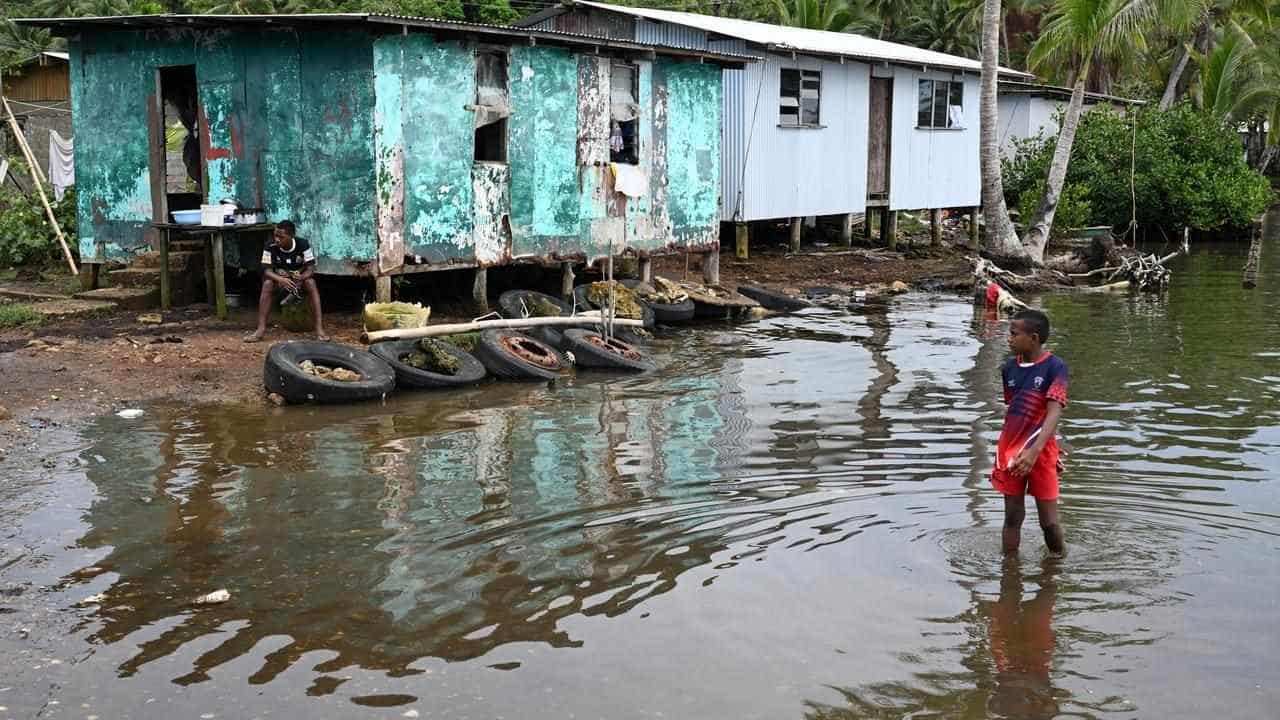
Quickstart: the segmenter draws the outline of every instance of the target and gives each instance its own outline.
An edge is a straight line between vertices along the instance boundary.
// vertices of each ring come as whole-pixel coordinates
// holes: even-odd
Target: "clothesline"
[[[45,105],[9,99],[10,105],[16,105],[43,110],[71,114],[72,111],[68,108],[60,107],[49,105]]]

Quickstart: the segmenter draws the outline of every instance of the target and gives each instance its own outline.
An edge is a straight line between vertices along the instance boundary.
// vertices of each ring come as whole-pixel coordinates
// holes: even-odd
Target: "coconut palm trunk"
[[[982,32],[982,66],[980,104],[980,165],[983,213],[985,228],[984,251],[998,263],[1014,265],[1027,265],[1031,260],[1018,237],[1009,215],[1004,196],[998,131],[999,127],[997,96],[999,41],[1001,21],[1001,0],[984,0]]]
[[[1076,81],[1062,123],[1045,184],[1045,190],[1034,217],[1030,222],[1023,246],[1034,264],[1042,264],[1049,235],[1065,181],[1074,139],[1082,116],[1086,77],[1082,74]]]

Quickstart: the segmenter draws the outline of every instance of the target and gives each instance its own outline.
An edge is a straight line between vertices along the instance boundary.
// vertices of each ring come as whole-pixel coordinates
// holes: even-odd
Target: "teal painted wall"
[[[686,243],[704,247],[718,238],[721,72],[717,66],[661,60],[639,62],[641,167],[649,178],[650,195],[629,200],[624,210],[613,191],[597,122],[581,123],[608,109],[607,60],[548,46],[513,46],[509,51],[508,165],[474,164],[474,116],[465,106],[475,102],[475,43],[416,34],[374,37],[364,32],[306,33],[272,31],[213,34],[193,31],[87,33],[70,44],[82,254],[86,261],[122,260],[146,246],[153,213],[148,116],[155,102],[155,69],[169,65],[196,65],[210,201],[234,196],[243,204],[265,207],[271,220],[292,217],[317,250],[321,272],[339,274],[369,272],[399,266],[404,254],[420,255],[433,263],[500,263],[514,256],[599,256],[609,247],[652,251]]]
[[[190,31],[86,33],[71,43],[73,108],[82,258],[87,261],[124,260],[148,244],[154,207],[150,186],[150,114],[156,101],[156,70],[162,66],[195,65],[205,138],[202,149],[207,169],[206,197],[213,202],[232,196],[245,205],[265,207],[271,219],[295,218],[301,234],[312,240],[324,272],[350,272],[349,262],[373,260],[377,247],[373,229],[372,40],[363,32],[308,35],[301,44],[293,31],[217,34]]]
[[[582,216],[579,200],[577,145],[578,58],[566,50],[555,48],[516,46],[511,49],[509,65],[509,89],[513,111],[509,121],[509,161],[511,168],[511,202],[512,252],[517,256],[552,254],[570,254],[578,251]]]
[[[659,61],[663,69],[667,96],[666,151],[667,201],[674,239],[679,244],[701,245],[716,242],[718,237],[719,211],[722,71],[713,65]]]

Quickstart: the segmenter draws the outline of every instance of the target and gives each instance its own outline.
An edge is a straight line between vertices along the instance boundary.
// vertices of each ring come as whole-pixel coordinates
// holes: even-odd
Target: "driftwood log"
[[[586,327],[604,325],[607,319],[598,314],[567,317],[541,317],[533,318],[484,320],[461,323],[445,324],[415,328],[365,332],[361,336],[361,341],[366,344],[389,340],[411,339],[426,337],[433,337],[478,331],[495,328],[506,329],[521,329],[535,327],[555,326]],[[643,320],[613,318],[612,325],[616,327],[644,327]]]
[[[1261,223],[1256,221],[1252,227],[1250,248],[1244,271],[1242,284],[1245,289],[1254,289],[1257,284],[1257,276],[1259,269],[1263,235]]]

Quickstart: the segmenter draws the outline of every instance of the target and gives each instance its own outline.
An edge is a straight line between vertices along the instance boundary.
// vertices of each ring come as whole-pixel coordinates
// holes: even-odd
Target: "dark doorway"
[[[164,220],[169,221],[168,213],[176,210],[199,209],[204,197],[204,171],[201,153],[198,90],[195,65],[160,68],[158,72],[158,92],[161,99],[159,110],[161,169],[163,174]]]

